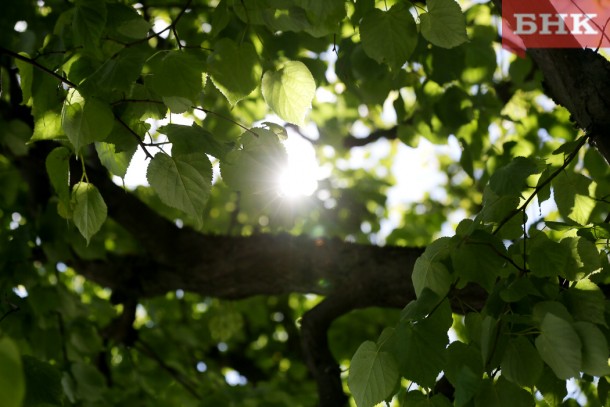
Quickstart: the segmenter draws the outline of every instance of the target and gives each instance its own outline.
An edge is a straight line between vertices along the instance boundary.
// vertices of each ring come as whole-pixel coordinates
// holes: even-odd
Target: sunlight
[[[288,163],[286,168],[282,172],[279,177],[279,194],[284,197],[293,198],[308,196],[314,193],[318,185],[318,179],[319,167],[312,144],[300,136],[289,130],[287,139],[284,143],[288,156]]]

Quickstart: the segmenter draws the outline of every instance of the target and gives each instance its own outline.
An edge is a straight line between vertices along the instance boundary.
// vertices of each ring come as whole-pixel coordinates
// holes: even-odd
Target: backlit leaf
[[[77,90],[71,89],[62,109],[62,126],[68,138],[77,152],[84,146],[95,141],[102,141],[108,136],[114,124],[114,117],[109,105],[95,98],[84,99]]]
[[[80,182],[73,186],[71,197],[73,206],[73,220],[78,229],[85,239],[89,242],[91,237],[98,232],[105,221],[107,216],[107,207],[100,193],[94,185],[86,182]]]
[[[599,253],[594,243],[582,237],[569,237],[561,240],[560,244],[562,248],[568,255],[568,259],[564,270],[560,270],[562,276],[570,280],[575,281],[583,278],[598,270],[601,266]]]
[[[303,125],[305,115],[311,107],[311,103],[314,97],[316,89],[315,81],[308,68],[301,61],[288,61],[283,64],[275,71],[267,71],[262,78],[262,91],[265,101],[278,116],[284,120],[299,125]]]
[[[114,175],[123,178],[125,177],[129,164],[136,149],[134,148],[129,151],[116,152],[114,144],[102,142],[96,142],[95,145],[96,151],[101,162],[108,171]]]
[[[552,183],[554,190],[554,198],[560,213],[565,220],[569,219],[581,225],[586,225],[595,206],[596,202],[589,195],[589,190],[592,180],[581,174],[569,173],[561,172]]]
[[[211,163],[205,154],[198,153],[188,154],[182,154],[178,156],[172,157],[164,153],[158,153],[150,162],[147,172],[147,179],[153,189],[165,204],[183,211],[201,224],[203,209],[210,195],[212,175]]]
[[[221,174],[224,180],[231,188],[244,192],[258,194],[277,194],[279,186],[279,177],[287,162],[286,151],[276,134],[266,129],[256,128],[242,134],[241,138],[242,148],[229,154],[221,164]]]

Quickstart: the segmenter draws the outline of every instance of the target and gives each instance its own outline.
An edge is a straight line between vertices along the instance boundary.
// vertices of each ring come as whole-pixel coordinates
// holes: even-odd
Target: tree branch
[[[33,66],[54,77],[63,83],[73,88],[77,88],[77,85],[50,69],[42,65],[36,61],[30,58],[28,58],[20,54],[0,46],[0,54],[5,54],[22,61],[27,63]]]

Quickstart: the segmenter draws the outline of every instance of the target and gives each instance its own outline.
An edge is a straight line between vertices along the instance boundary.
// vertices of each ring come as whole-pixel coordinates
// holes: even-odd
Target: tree
[[[361,407],[392,399],[393,405],[572,405],[576,401],[606,406],[609,391],[607,294],[610,286],[609,240],[610,64],[598,51],[577,49],[533,49],[522,59],[499,51],[496,22],[501,3],[459,4],[451,0],[405,1],[274,0],[8,1],[0,15],[0,268],[0,405],[5,406],[201,405],[340,406],[351,400]],[[389,217],[385,197],[394,180],[389,170],[401,148],[416,148],[423,142],[460,145],[460,159],[439,153],[440,171],[447,175],[440,194],[430,194],[402,211],[397,226],[376,245],[381,221]],[[294,200],[277,194],[277,178],[288,160],[282,142],[288,130],[312,141],[323,164],[334,168],[311,197]],[[120,183],[137,148],[146,153],[148,186],[126,189]],[[344,165],[355,150],[375,144],[389,147],[371,171]],[[440,237],[441,226],[455,228],[454,235]],[[192,121],[192,126],[175,122],[176,113]],[[574,391],[565,403],[567,379]]]

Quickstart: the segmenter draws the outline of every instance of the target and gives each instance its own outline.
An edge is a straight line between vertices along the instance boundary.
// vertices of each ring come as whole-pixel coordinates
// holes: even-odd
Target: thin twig
[[[0,318],[0,322],[1,322],[7,317],[13,313],[18,312],[20,309],[20,307],[14,304],[10,303],[9,304],[11,308],[3,314]]]
[[[154,33],[141,39],[132,42],[126,45],[126,47],[130,47],[160,36],[163,33],[170,30],[174,33],[177,42],[180,49],[182,48],[177,35],[176,36],[175,28],[178,22],[184,14],[190,7],[192,0],[188,0],[184,6],[176,17],[171,24],[162,30]]]
[[[114,116],[117,121],[131,134],[137,139],[138,143],[148,158],[152,159],[153,157],[150,152],[146,149],[146,146],[140,138],[140,136],[127,124],[115,113]]]
[[[73,88],[77,88],[77,85],[66,78],[65,78],[52,70],[42,65],[36,61],[30,58],[24,56],[0,46],[0,54],[6,54],[16,59],[20,60],[29,64],[51,75],[63,83]]]
[[[203,108],[202,108],[195,106],[191,106],[192,109],[198,110],[203,112],[207,114],[211,114],[216,116],[222,119],[232,123],[243,129],[248,132],[252,133],[257,139],[259,135],[252,130],[232,119],[216,112]]]
[[[190,393],[198,400],[202,401],[202,396],[196,391],[196,386],[188,381],[187,378],[176,369],[169,365],[154,351],[150,345],[140,338],[139,338],[135,345],[135,349],[157,362],[161,368],[165,370],[168,373]]]
[[[490,247],[494,252],[497,255],[505,260],[519,271],[524,272],[526,271],[526,269],[522,268],[515,263],[511,258],[501,252],[489,242],[471,241],[470,240],[466,242],[469,244],[482,245]]]
[[[580,140],[576,147],[568,156],[565,160],[562,166],[550,175],[546,180],[536,187],[534,191],[522,205],[518,208],[512,211],[501,221],[496,229],[493,233],[494,235],[498,233],[501,228],[517,214],[522,210],[524,210],[543,188],[545,187],[564,170],[571,163],[587,140],[589,139],[590,135],[584,135]]]

